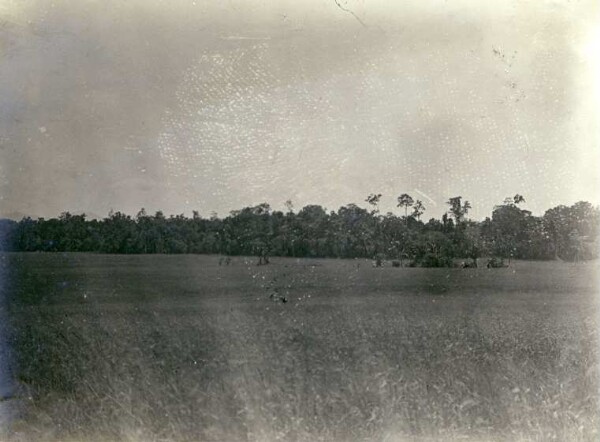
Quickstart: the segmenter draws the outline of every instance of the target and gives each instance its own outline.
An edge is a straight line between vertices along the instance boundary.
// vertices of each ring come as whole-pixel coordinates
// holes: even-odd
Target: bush
[[[487,264],[487,268],[499,268],[508,266],[504,263],[504,259],[500,257],[493,257],[488,260]]]
[[[431,253],[427,253],[421,258],[420,263],[422,267],[453,267],[453,261],[450,257],[442,256],[437,256]]]

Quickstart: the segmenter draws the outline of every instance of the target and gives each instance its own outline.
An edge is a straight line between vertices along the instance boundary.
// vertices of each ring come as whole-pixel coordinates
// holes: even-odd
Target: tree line
[[[382,194],[369,194],[365,200],[367,208],[349,204],[329,212],[319,205],[307,205],[296,212],[291,201],[286,201],[286,211],[275,211],[266,203],[233,211],[223,219],[214,215],[205,219],[195,210],[191,218],[180,215],[166,217],[160,210],[151,216],[143,208],[134,216],[112,211],[106,218],[88,220],[85,215],[63,213],[57,218],[24,218],[20,221],[0,220],[0,250],[7,251],[87,252],[126,254],[159,253],[178,253],[269,256],[394,259],[404,265],[435,267],[451,266],[456,258],[475,260],[484,256],[505,259],[559,259],[573,261],[597,258],[598,252],[597,241],[600,224],[600,209],[582,201],[569,206],[561,205],[548,210],[542,217],[520,207],[525,201],[521,194],[508,198],[494,208],[491,216],[480,222],[467,219],[471,204],[459,196],[447,200],[448,210],[440,219],[421,220],[426,210],[424,203],[404,193],[396,199],[402,214],[380,213],[379,204]]]

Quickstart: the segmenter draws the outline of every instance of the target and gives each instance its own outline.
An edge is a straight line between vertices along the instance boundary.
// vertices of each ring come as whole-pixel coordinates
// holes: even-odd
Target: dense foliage
[[[495,207],[491,216],[479,223],[466,217],[472,205],[458,197],[448,199],[449,211],[439,220],[433,218],[426,222],[420,221],[425,209],[421,201],[414,201],[407,193],[398,197],[398,205],[404,213],[401,217],[390,213],[382,215],[377,208],[381,194],[372,194],[366,199],[371,211],[351,203],[329,213],[320,205],[308,205],[295,214],[291,202],[286,203],[287,212],[272,211],[268,203],[233,211],[225,218],[203,218],[195,211],[191,219],[181,215],[166,217],[160,211],[151,216],[143,209],[134,217],[118,212],[112,212],[103,220],[87,220],[85,215],[62,214],[58,219],[25,218],[20,221],[0,220],[0,249],[11,251],[35,251],[58,252],[69,251],[131,254],[148,253],[179,253],[308,257],[367,258],[379,257],[404,261],[413,265],[448,266],[454,258],[477,258],[481,256],[528,259],[557,259],[574,260],[595,258],[597,254],[597,241],[600,225],[600,209],[586,202],[579,202],[570,207],[560,205],[549,210],[540,218],[518,206],[525,201],[519,194]]]

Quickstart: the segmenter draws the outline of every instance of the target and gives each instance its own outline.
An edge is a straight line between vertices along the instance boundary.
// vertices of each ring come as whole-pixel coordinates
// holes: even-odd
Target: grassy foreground
[[[255,260],[234,259],[230,266],[219,266],[215,256],[126,256],[67,254],[5,254],[0,257],[12,276],[6,287],[12,331],[11,338],[23,391],[23,415],[12,427],[12,440],[133,441],[310,441],[499,440],[579,441],[597,439],[600,413],[598,336],[599,326],[598,263],[517,262],[507,269],[467,269],[373,268],[365,261],[273,259],[272,265],[256,267]],[[268,296],[275,291],[288,299],[288,303],[272,302]]]

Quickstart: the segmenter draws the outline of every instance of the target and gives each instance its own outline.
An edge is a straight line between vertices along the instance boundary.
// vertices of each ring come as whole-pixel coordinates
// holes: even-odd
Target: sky
[[[526,208],[539,215],[552,206],[584,200],[600,205],[599,62],[599,8],[594,1],[448,1],[326,0],[196,1],[170,0],[70,1],[0,0],[0,216],[19,218],[24,215],[50,217],[68,211],[102,217],[113,209],[134,215],[141,208],[173,214],[227,215],[231,210],[264,202],[281,211],[287,199],[297,208],[317,203],[332,211],[348,203],[362,204],[369,193],[382,193],[381,211],[404,212],[395,206],[397,196],[406,192],[426,205],[425,218],[443,215],[448,197],[461,196],[472,203],[471,218],[482,219],[508,195],[524,194]]]

